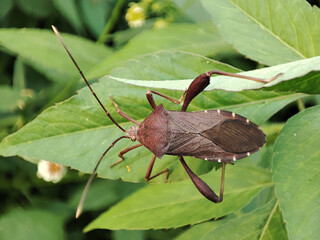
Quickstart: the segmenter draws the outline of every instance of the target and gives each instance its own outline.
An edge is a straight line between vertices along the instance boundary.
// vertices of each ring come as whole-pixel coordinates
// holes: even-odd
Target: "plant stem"
[[[301,98],[300,97],[297,101],[298,108],[300,112],[304,110],[305,108],[304,104]]]
[[[118,18],[120,12],[125,2],[125,0],[117,0],[116,3],[115,7],[114,7],[110,17],[97,41],[98,44],[103,44],[106,40],[108,38],[109,34],[113,28]]]

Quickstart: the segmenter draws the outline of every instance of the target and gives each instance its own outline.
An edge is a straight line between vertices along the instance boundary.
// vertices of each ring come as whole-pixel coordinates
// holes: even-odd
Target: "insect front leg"
[[[174,103],[179,104],[181,103],[186,93],[186,91],[184,91],[184,92],[180,98],[179,100],[176,100],[170,97],[160,93],[150,90],[146,93],[146,95],[147,99],[153,109],[157,108],[156,107],[156,105],[154,99],[152,95],[152,93],[162,97]]]
[[[156,177],[165,173],[166,175],[166,180],[165,180],[167,183],[168,179],[169,170],[168,168],[152,176],[151,175],[153,167],[155,162],[156,157],[154,154],[147,170],[145,178],[147,182]]]
[[[117,104],[111,96],[110,98],[111,102],[113,103],[117,111],[117,113],[129,121],[134,123],[138,125],[140,125],[140,123],[131,117],[126,114],[121,110],[119,108]]]
[[[138,144],[127,148],[123,150],[118,154],[119,158],[119,160],[111,165],[110,164],[110,168],[111,168],[118,164],[124,160],[124,156],[123,155],[128,152],[132,150],[141,146],[143,146],[142,144]]]

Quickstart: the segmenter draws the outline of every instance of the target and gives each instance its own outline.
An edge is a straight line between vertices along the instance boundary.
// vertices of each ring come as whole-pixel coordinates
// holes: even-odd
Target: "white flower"
[[[64,176],[66,173],[66,168],[62,165],[51,162],[46,161],[44,160],[40,160],[38,163],[38,165],[37,176],[48,182],[52,181],[50,182],[56,183],[60,181]]]
[[[133,21],[129,21],[128,24],[131,28],[137,28],[143,26],[143,24],[146,22],[144,20],[140,19]]]

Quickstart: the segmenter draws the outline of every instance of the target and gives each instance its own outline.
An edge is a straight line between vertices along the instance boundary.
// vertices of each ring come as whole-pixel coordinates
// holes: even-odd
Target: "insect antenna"
[[[111,144],[105,151],[101,156],[95,167],[88,180],[83,192],[79,203],[77,208],[76,215],[75,217],[78,218],[82,212],[84,201],[86,197],[87,193],[92,181],[95,174],[99,165],[106,154],[118,141],[124,138],[129,138],[126,136],[122,136],[118,138],[113,142]]]
[[[66,46],[56,27],[52,25],[52,28],[54,32],[60,41],[67,53],[78,70],[80,74],[84,80],[86,84],[89,88],[91,92],[102,108],[111,121],[121,130],[124,132],[126,131],[113,119],[113,118],[103,105],[91,87],[83,73],[75,60]]]
[[[91,87],[83,73],[75,60],[66,46],[56,27],[52,25],[52,28],[54,32],[60,41],[67,53],[78,70],[80,74],[89,88],[91,92],[97,101],[111,121],[121,130],[124,132],[126,132],[113,118],[103,105]],[[105,151],[101,156],[95,167],[88,180],[83,192],[79,203],[77,209],[76,214],[76,218],[78,218],[82,212],[84,201],[86,197],[87,193],[97,169],[107,152],[120,140],[124,138],[129,138],[129,137],[125,135],[120,137],[113,141],[109,147]]]

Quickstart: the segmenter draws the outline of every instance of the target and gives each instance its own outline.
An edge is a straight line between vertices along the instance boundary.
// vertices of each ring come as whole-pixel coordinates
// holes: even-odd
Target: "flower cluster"
[[[153,24],[154,28],[161,28],[167,26],[171,22],[173,22],[177,10],[171,0],[142,0],[137,3],[130,3],[125,18],[131,28],[137,28],[145,25],[146,19],[150,19],[155,22]]]
[[[125,18],[131,28],[135,28],[140,27],[145,24],[145,16],[144,9],[137,4],[138,3],[132,3],[125,16]]]

